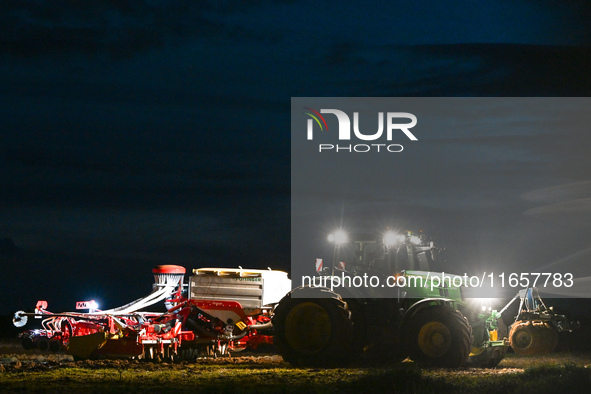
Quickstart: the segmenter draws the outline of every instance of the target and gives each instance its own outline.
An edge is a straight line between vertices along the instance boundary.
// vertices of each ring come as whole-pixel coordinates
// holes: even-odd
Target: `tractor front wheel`
[[[295,366],[333,366],[346,364],[350,359],[352,355],[354,332],[350,313],[345,302],[337,295],[332,292],[333,298],[322,298],[318,299],[304,298],[293,298],[291,293],[282,299],[275,310],[273,319],[274,335],[274,343],[285,360]]]
[[[408,323],[405,335],[407,339],[408,352],[412,360],[430,366],[454,368],[463,365],[466,361],[470,352],[472,341],[472,330],[467,320],[459,311],[443,306],[436,306],[427,308],[416,313]]]
[[[501,346],[488,347],[484,349],[480,353],[470,356],[468,360],[468,365],[472,367],[483,368],[494,368],[500,363],[507,353],[508,347],[507,345]],[[501,318],[497,322],[497,335],[499,339],[503,339],[507,337],[508,333],[508,328]]]

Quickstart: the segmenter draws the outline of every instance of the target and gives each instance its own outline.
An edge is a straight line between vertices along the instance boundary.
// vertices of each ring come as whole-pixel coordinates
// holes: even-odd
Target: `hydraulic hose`
[[[249,329],[262,330],[264,330],[272,327],[272,323],[270,320],[269,322],[261,324],[257,324],[249,325]]]

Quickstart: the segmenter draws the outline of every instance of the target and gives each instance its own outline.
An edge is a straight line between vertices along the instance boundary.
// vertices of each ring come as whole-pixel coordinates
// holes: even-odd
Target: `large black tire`
[[[472,331],[467,319],[458,311],[445,306],[434,306],[419,311],[411,317],[404,331],[409,354],[412,360],[428,366],[455,368],[462,366],[466,361],[470,352],[472,343]]]
[[[30,337],[24,337],[21,342],[22,346],[25,350],[29,350],[35,348],[36,345]]]
[[[332,298],[292,298],[292,293],[285,296],[279,303],[274,312],[273,320],[274,334],[274,343],[285,361],[295,366],[324,366],[339,366],[348,364],[354,355],[354,336],[353,323],[347,305],[337,294],[325,292]]]
[[[505,356],[509,346],[496,346],[486,348],[480,353],[469,357],[467,364],[472,367],[483,368],[493,368],[497,366]],[[498,327],[498,336],[499,340],[507,337],[508,331],[506,324],[501,320],[497,321]]]
[[[53,339],[49,341],[49,351],[56,353],[60,351],[62,347],[62,345],[60,341],[56,339]]]
[[[50,347],[50,343],[48,339],[44,338],[42,338],[37,341],[37,345],[38,349],[45,352],[45,351],[49,351]]]
[[[527,356],[540,355],[547,354],[553,351],[557,344],[558,338],[556,330],[546,322],[538,321],[517,321],[512,326],[509,336],[511,346],[515,352],[520,355]]]

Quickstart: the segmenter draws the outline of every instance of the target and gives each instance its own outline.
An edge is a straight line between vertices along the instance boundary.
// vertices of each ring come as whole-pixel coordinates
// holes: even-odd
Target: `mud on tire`
[[[354,333],[351,315],[346,303],[336,293],[326,292],[330,298],[292,298],[292,292],[282,299],[275,310],[273,318],[274,336],[274,343],[277,347],[284,360],[295,366],[335,366],[346,365],[352,358],[353,341]]]
[[[407,340],[408,353],[413,360],[424,365],[442,367],[454,368],[462,366],[467,360],[472,344],[472,330],[467,320],[459,311],[443,306],[435,306],[417,312],[408,323],[405,333]]]
[[[547,323],[540,321],[517,321],[512,326],[509,336],[511,346],[515,352],[520,355],[526,356],[547,354],[554,350],[557,344],[558,338],[556,330]]]

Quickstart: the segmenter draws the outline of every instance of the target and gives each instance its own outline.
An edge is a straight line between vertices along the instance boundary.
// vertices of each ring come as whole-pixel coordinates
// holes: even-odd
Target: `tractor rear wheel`
[[[467,320],[459,311],[443,306],[436,306],[427,308],[416,313],[408,323],[405,333],[407,339],[408,353],[413,360],[422,364],[431,366],[455,368],[463,365],[466,361],[470,352],[472,341],[472,330]]]
[[[550,353],[556,347],[558,339],[556,331],[546,322],[538,321],[518,321],[513,324],[509,336],[511,346],[516,353],[523,356],[540,355]]]
[[[333,298],[292,298],[292,292],[282,299],[275,310],[273,318],[274,336],[274,343],[285,360],[295,366],[331,366],[344,365],[351,359],[354,346],[354,333],[351,315],[346,303],[336,293],[328,293]]]

